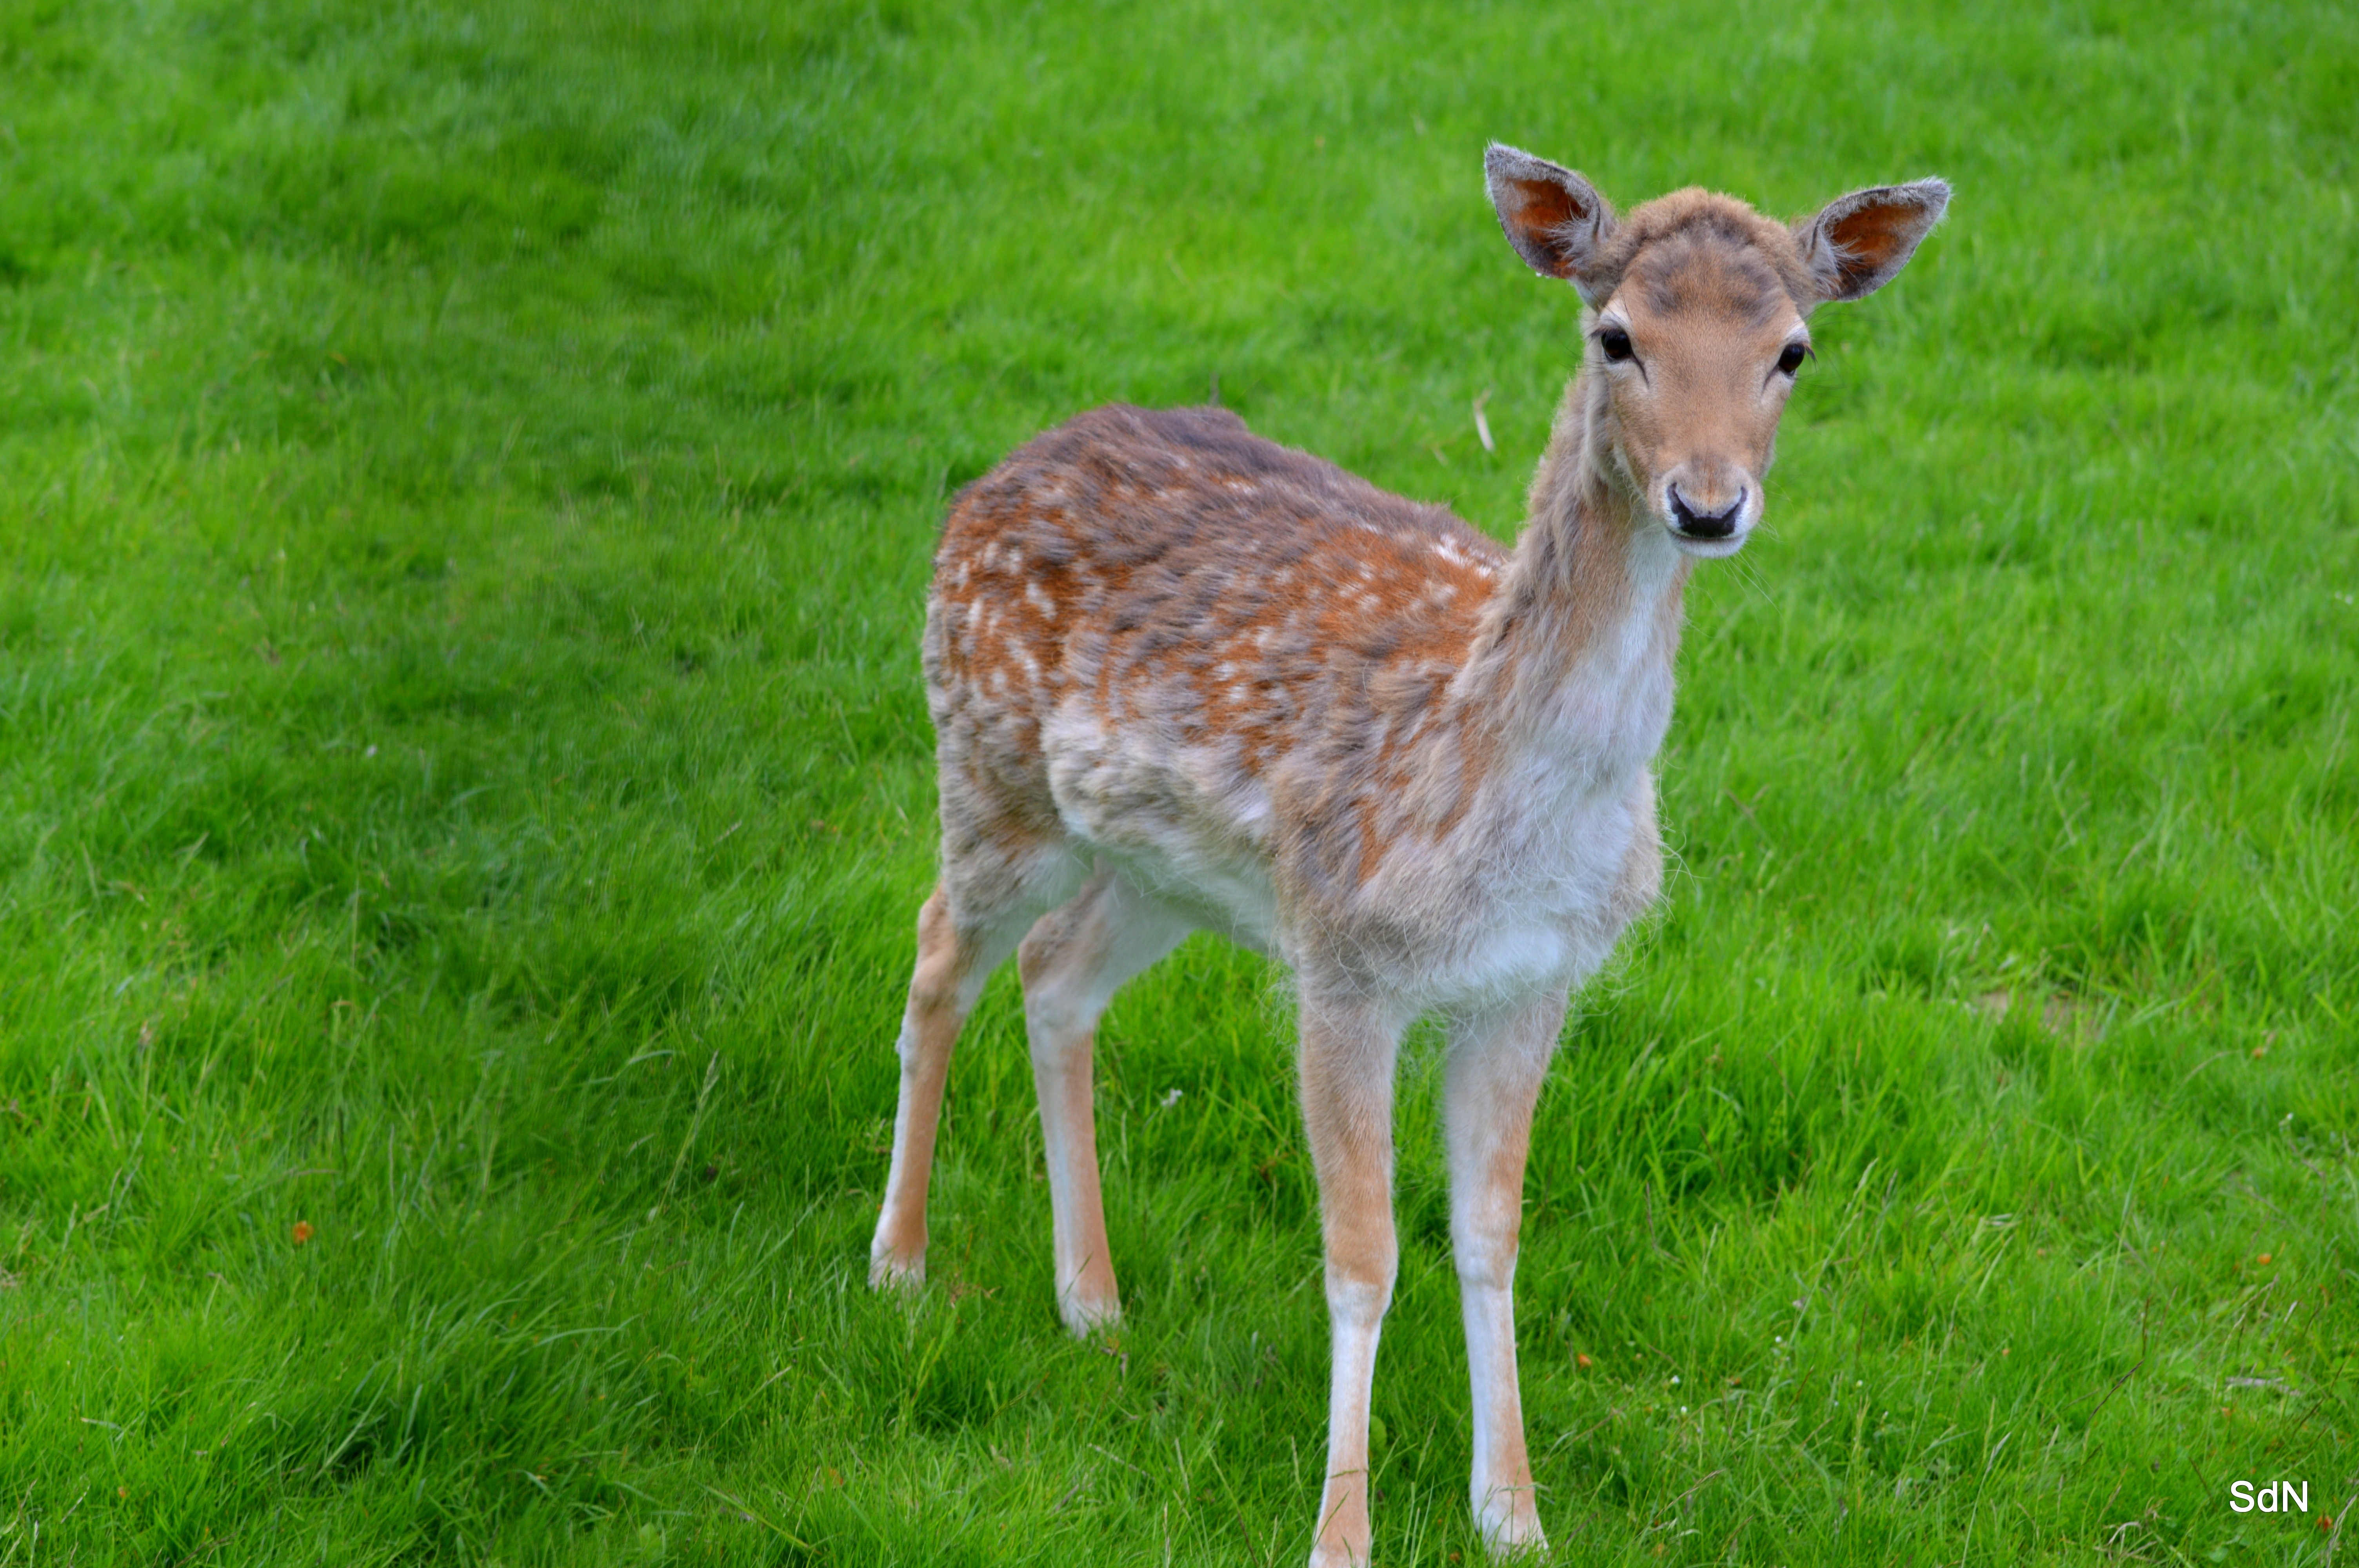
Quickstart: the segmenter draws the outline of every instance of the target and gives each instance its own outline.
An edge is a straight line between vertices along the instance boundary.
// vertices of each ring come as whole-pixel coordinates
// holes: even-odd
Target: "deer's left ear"
[[[1814,217],[1796,223],[1792,229],[1803,260],[1825,300],[1858,300],[1895,277],[1943,214],[1951,190],[1943,179],[1930,178],[1903,185],[1858,190],[1837,199]]]

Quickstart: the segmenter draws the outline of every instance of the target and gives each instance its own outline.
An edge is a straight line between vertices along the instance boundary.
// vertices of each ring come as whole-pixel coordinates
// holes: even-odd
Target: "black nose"
[[[1706,515],[1695,512],[1673,486],[1669,492],[1670,506],[1679,532],[1689,536],[1705,539],[1726,538],[1734,535],[1745,499],[1745,492],[1741,492],[1734,502],[1723,512]]]

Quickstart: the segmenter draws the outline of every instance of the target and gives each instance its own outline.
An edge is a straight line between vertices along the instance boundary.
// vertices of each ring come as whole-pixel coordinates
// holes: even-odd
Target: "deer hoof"
[[[1476,1521],[1479,1533],[1490,1556],[1496,1562],[1538,1563],[1549,1557],[1549,1546],[1527,1489],[1514,1503],[1505,1499],[1487,1502],[1477,1510]]]
[[[925,1257],[922,1251],[907,1259],[886,1251],[872,1254],[868,1281],[873,1290],[912,1292],[923,1286],[926,1279]]]
[[[1118,1326],[1121,1315],[1118,1299],[1112,1297],[1096,1298],[1070,1294],[1060,1299],[1060,1314],[1066,1326],[1077,1337],[1085,1338]]]

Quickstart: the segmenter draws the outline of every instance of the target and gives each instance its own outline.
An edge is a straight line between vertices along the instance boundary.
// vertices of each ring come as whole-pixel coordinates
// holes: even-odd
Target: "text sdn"
[[[2232,1509],[2238,1512],[2306,1512],[2310,1505],[2307,1482],[2287,1481],[2272,1482],[2256,1487],[2250,1481],[2237,1480],[2230,1487]]]

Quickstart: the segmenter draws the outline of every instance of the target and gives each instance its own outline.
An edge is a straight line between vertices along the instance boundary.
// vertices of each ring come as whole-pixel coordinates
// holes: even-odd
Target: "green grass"
[[[1572,1563],[2320,1563],[2359,1476],[2359,26],[2348,7],[2063,4],[2000,13],[1797,5],[646,5],[22,0],[0,32],[0,1563],[1288,1563],[1306,1550],[1323,1433],[1325,1324],[1285,1016],[1264,965],[1201,937],[1120,998],[1102,1033],[1100,1125],[1126,1325],[1111,1343],[1070,1341],[1052,1311],[1046,1195],[1013,978],[995,981],[954,1070],[927,1294],[880,1300],[862,1281],[894,1090],[890,1044],[932,856],[930,748],[914,652],[930,538],[947,495],[1033,431],[1099,401],[1227,401],[1257,427],[1508,535],[1575,341],[1574,304],[1517,265],[1483,200],[1478,151],[1494,135],[1579,167],[1622,202],[1697,181],[1794,213],[1852,186],[1938,171],[1959,186],[1951,219],[1886,295],[1821,314],[1772,489],[1772,536],[1698,580],[1663,792],[1676,867],[1665,909],[1583,1000],[1540,1109],[1521,1280],[1526,1394],[1546,1522]],[[1402,1281],[1377,1376],[1381,1561],[1467,1562],[1465,1390],[1425,1035],[1401,1113]],[[2231,1480],[2307,1480],[2308,1517],[2231,1512]]]

